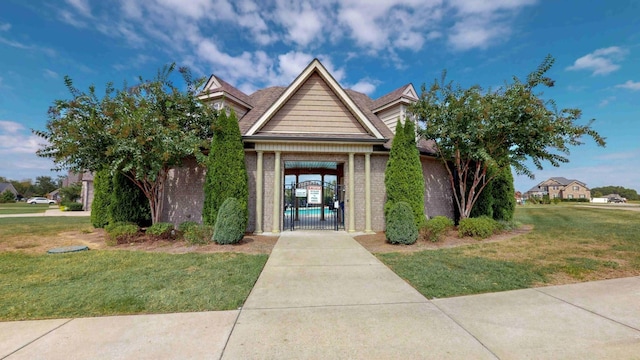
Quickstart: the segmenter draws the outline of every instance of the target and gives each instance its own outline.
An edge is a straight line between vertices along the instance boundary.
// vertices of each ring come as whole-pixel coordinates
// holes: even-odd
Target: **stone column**
[[[371,174],[370,153],[366,153],[365,156],[365,232],[369,233],[373,232],[371,228],[371,177],[370,179]]]
[[[272,233],[280,233],[280,216],[281,194],[280,196],[282,186],[281,181],[281,152],[276,150],[275,154],[274,175],[274,187],[273,208],[273,212]]]
[[[349,167],[348,171],[349,181],[349,193],[348,200],[349,204],[348,208],[349,214],[348,220],[349,220],[348,228],[348,232],[355,232],[355,170],[354,153],[350,152],[349,155]]]
[[[257,151],[257,158],[256,181],[256,207],[255,212],[256,216],[255,225],[255,233],[260,235],[263,231],[263,168],[263,151]]]

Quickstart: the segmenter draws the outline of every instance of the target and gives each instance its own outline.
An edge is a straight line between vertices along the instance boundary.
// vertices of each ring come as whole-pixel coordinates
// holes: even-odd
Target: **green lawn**
[[[66,246],[69,235],[73,244],[82,244],[76,236],[84,234],[95,236],[89,217],[40,217],[0,218],[0,321],[152,313],[203,311],[236,309],[243,304],[267,260],[268,255],[250,255],[231,253],[217,253],[207,254],[197,253],[175,254],[107,249],[66,254],[47,255],[45,251],[53,247]]]
[[[23,214],[40,213],[44,213],[48,209],[50,205],[46,204],[35,204],[33,205],[22,202],[18,203],[0,203],[0,214]]]
[[[15,320],[96,316],[123,314],[158,313],[222,310],[235,309],[242,305],[254,284],[267,259],[267,255],[249,255],[230,253],[202,254],[171,254],[128,251],[92,251],[55,255],[29,255],[21,253],[0,253],[0,321]]]
[[[525,224],[534,224],[534,229],[529,233],[503,242],[485,243],[480,241],[476,244],[464,247],[411,253],[397,253],[377,254],[378,258],[385,263],[427,297],[446,297],[525,288],[542,285],[559,284],[619,277],[640,275],[640,212],[632,211],[588,208],[568,205],[518,207],[515,220]]]
[[[92,228],[89,216],[75,217],[48,217],[38,216],[36,217],[22,217],[0,218],[0,244],[7,241],[15,240],[19,240],[28,236],[36,236],[49,235],[65,231],[80,230],[88,229]]]

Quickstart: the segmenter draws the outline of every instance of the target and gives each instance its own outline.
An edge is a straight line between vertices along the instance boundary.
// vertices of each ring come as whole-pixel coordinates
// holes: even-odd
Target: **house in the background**
[[[591,194],[589,189],[584,182],[574,179],[569,179],[562,177],[553,177],[538,184],[525,193],[525,198],[529,198],[536,197],[540,198],[547,195],[550,199],[591,199]]]
[[[8,182],[3,182],[5,183],[0,183],[0,194],[2,194],[6,191],[8,191],[14,194],[14,197],[18,198],[18,193],[12,183]]]

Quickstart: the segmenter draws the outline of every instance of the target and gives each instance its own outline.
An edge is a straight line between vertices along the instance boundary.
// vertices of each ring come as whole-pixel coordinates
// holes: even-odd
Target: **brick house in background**
[[[567,179],[563,177],[553,177],[538,184],[525,193],[526,198],[537,197],[541,197],[548,194],[549,199],[591,199],[591,194],[589,189],[586,184],[578,180],[572,179]]]
[[[360,231],[368,232],[384,230],[385,172],[392,140],[397,122],[406,117],[408,106],[419,98],[412,84],[408,84],[375,100],[362,93],[342,87],[318,60],[314,59],[288,87],[277,86],[265,88],[248,95],[212,74],[198,98],[217,109],[233,110],[237,115],[245,149],[245,159],[249,180],[249,218],[247,231],[257,233],[276,233],[289,228],[287,221],[293,222],[294,206],[296,218],[310,209],[299,209],[300,204],[307,206],[317,200],[321,220],[325,224],[331,220],[331,211],[339,206],[341,210],[341,229],[351,232]],[[193,159],[185,159],[182,166],[170,170],[165,186],[164,206],[159,220],[179,224],[185,221],[202,221],[205,169]],[[443,215],[452,219],[455,215],[453,197],[446,170],[433,149],[433,143],[419,141],[418,145],[425,183],[425,212],[428,217]],[[92,195],[92,179],[85,178],[83,190],[85,208],[89,208]],[[335,229],[332,225],[320,229]],[[316,178],[315,182],[309,180],[312,175]]]

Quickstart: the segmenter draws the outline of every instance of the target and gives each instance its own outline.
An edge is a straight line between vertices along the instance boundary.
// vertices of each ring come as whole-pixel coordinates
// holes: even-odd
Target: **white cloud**
[[[24,125],[14,122],[10,121],[6,121],[0,120],[0,134],[14,134],[18,132],[19,131],[24,129]]]
[[[11,24],[9,23],[0,23],[0,31],[6,31],[10,30],[11,26]]]
[[[610,96],[600,101],[599,105],[600,107],[604,107],[608,105],[617,98],[614,96]]]
[[[616,46],[598,49],[591,53],[577,59],[572,66],[567,67],[566,69],[571,71],[584,70],[592,71],[592,75],[606,75],[619,69],[621,67],[616,63],[623,59],[627,54],[627,50]]]
[[[33,134],[21,124],[17,122],[4,120],[0,120],[0,158],[3,159],[0,163],[0,175],[12,179],[21,179],[49,174],[54,165],[50,159],[41,158],[36,155],[36,151],[40,149],[45,140]]]
[[[457,50],[469,50],[475,48],[485,49],[497,43],[502,42],[509,38],[512,32],[511,28],[517,13],[524,8],[535,4],[537,0],[498,0],[488,1],[466,0],[450,0],[449,5],[453,13],[454,24],[451,28],[448,37],[449,42],[452,47]]]
[[[59,74],[54,71],[53,71],[49,69],[44,69],[43,74],[44,76],[48,78],[55,79],[59,78]]]
[[[372,94],[376,89],[377,85],[377,82],[367,79],[362,79],[352,86],[351,87],[352,90],[367,94],[368,95]]]
[[[88,0],[67,0],[65,1],[83,15],[89,17],[91,17],[91,8],[90,8]]]
[[[350,58],[377,55],[384,61],[401,68],[407,51],[418,51],[437,38],[448,42],[456,49],[486,48],[508,37],[517,12],[526,6],[533,4],[536,0],[496,0],[482,5],[476,1],[451,0],[271,0],[267,1],[247,0],[121,0],[114,6],[105,6],[86,0],[66,0],[66,5],[58,9],[58,17],[73,26],[92,29],[114,38],[126,40],[130,47],[144,50],[161,48],[169,57],[189,66],[197,73],[212,73],[246,91],[272,85],[287,85],[316,55],[338,81],[346,79],[346,70],[343,66]],[[337,46],[331,57],[317,55],[320,46]],[[113,64],[117,71],[134,65]],[[361,83],[366,91],[372,84]]]
[[[623,88],[625,89],[637,91],[640,90],[640,82],[635,82],[631,80],[629,80],[622,84],[616,85],[617,88]]]

